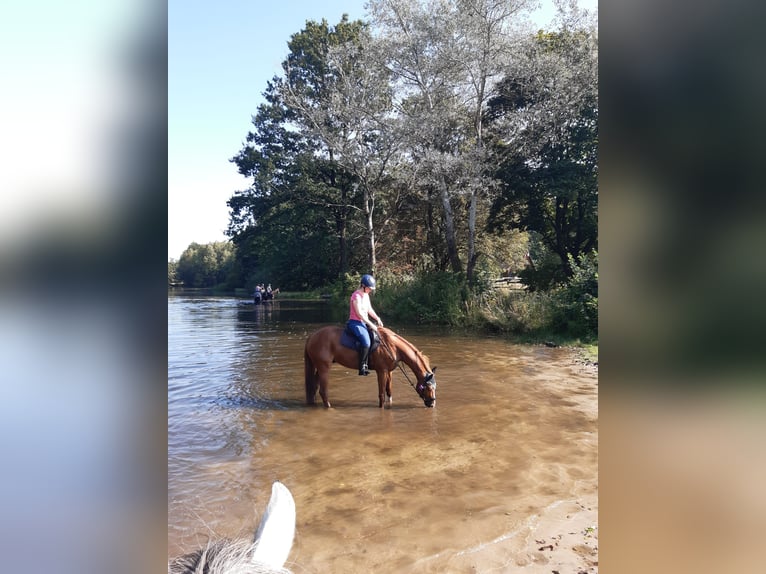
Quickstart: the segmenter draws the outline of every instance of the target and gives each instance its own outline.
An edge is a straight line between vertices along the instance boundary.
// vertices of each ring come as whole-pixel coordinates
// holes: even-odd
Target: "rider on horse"
[[[371,345],[369,329],[376,331],[378,326],[383,326],[383,322],[371,306],[369,293],[377,288],[375,280],[370,274],[366,274],[361,277],[360,287],[351,294],[349,320],[346,327],[356,336],[360,343],[359,356],[359,375],[369,375],[368,360]],[[377,322],[377,326],[370,320],[370,317]]]

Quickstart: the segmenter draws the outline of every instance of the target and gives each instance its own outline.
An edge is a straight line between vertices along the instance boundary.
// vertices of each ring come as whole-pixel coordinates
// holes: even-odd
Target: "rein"
[[[405,370],[401,367],[401,362],[396,360],[396,356],[390,349],[381,336],[380,341],[381,346],[385,348],[391,358],[407,380],[410,385],[416,392],[420,397],[417,387],[412,383],[407,374]]]

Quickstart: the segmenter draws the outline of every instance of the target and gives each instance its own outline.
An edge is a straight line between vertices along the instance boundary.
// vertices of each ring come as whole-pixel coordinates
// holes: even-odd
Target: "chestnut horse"
[[[392,402],[392,371],[402,362],[408,365],[416,377],[417,385],[411,384],[427,407],[434,407],[436,397],[436,383],[434,375],[436,368],[431,369],[429,361],[414,345],[389,329],[381,327],[377,330],[381,341],[380,346],[369,356],[369,367],[377,373],[379,397],[379,407],[383,408],[386,395],[390,406]],[[341,336],[344,329],[339,326],[326,326],[312,333],[306,341],[304,353],[306,398],[308,404],[314,404],[318,389],[325,407],[331,407],[328,396],[329,371],[333,362],[357,370],[359,363],[359,353],[341,344]]]

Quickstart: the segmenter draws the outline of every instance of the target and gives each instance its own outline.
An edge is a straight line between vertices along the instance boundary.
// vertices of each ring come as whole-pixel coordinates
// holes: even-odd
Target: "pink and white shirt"
[[[371,306],[369,294],[365,293],[360,290],[355,290],[351,296],[350,301],[350,311],[349,320],[355,320],[363,322],[369,321],[368,314]],[[355,307],[353,303],[355,299],[358,300],[358,305],[359,309],[362,314],[362,317],[358,316],[355,310]]]

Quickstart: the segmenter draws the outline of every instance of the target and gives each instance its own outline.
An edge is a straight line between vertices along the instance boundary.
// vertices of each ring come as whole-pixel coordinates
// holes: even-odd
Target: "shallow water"
[[[393,407],[378,409],[376,377],[358,377],[355,372],[335,364],[331,373],[329,392],[334,409],[306,406],[303,379],[303,346],[308,333],[334,320],[321,303],[278,301],[272,306],[254,307],[248,300],[210,297],[168,297],[168,557],[201,547],[212,537],[250,536],[267,502],[273,480],[283,481],[295,495],[298,534],[287,566],[295,572],[417,572],[514,571],[514,552],[526,544],[532,523],[560,505],[572,506],[597,497],[597,374],[574,361],[569,350],[510,344],[502,340],[446,334],[441,330],[390,327],[416,345],[437,368],[437,407],[427,410],[400,371],[394,372]]]

